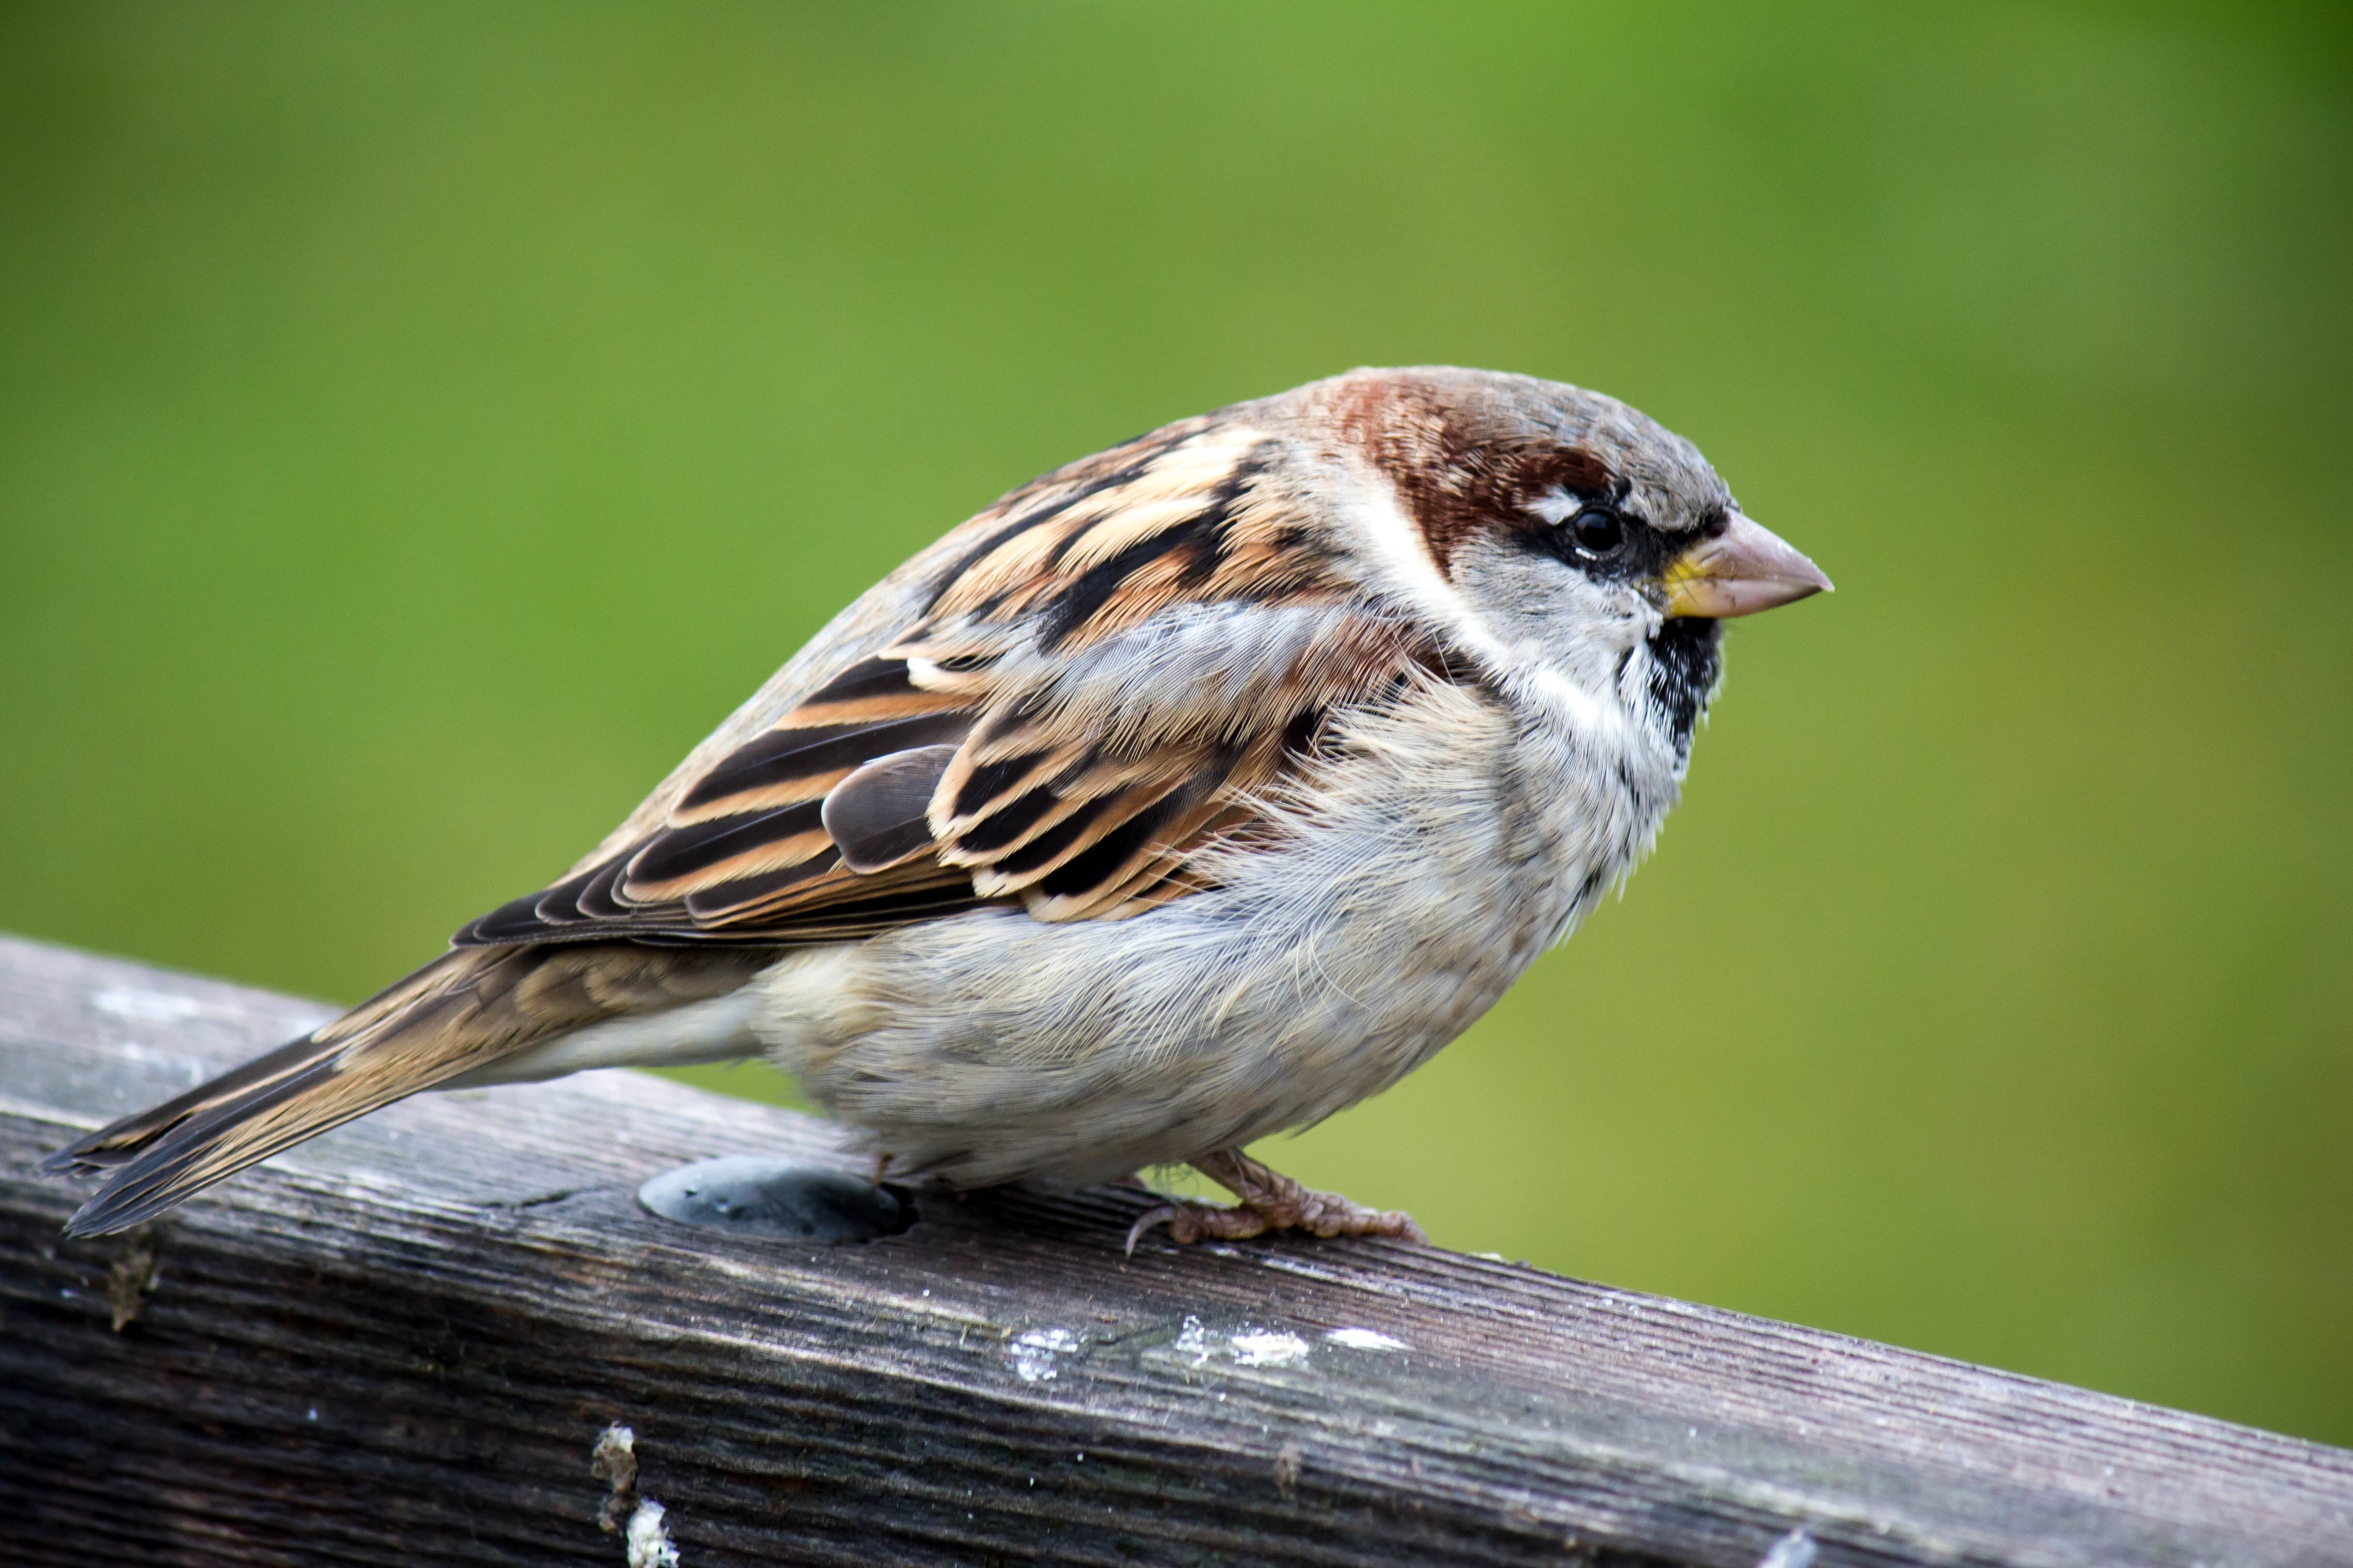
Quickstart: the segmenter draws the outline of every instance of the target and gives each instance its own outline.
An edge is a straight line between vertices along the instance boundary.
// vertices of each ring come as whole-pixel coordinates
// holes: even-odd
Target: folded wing
[[[1203,886],[1193,864],[1203,846],[1248,827],[1262,792],[1304,762],[1333,710],[1378,697],[1431,655],[1336,580],[1316,521],[1272,476],[1271,438],[1243,425],[1194,421],[1105,453],[1022,489],[960,531],[969,543],[934,584],[927,606],[891,644],[841,670],[765,731],[723,757],[684,790],[658,829],[554,886],[493,910],[458,933],[459,945],[625,940],[643,943],[790,943],[846,939],[995,902],[1018,902],[1046,921],[1127,916]]]

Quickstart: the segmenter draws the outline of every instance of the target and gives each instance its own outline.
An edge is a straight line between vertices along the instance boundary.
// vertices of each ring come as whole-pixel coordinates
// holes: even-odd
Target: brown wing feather
[[[683,791],[656,830],[556,886],[495,910],[458,933],[459,944],[593,942],[779,944],[844,938],[996,901],[1019,900],[1041,921],[1121,917],[1200,888],[1188,864],[1204,844],[1249,824],[1251,800],[1302,760],[1296,735],[1335,708],[1380,696],[1419,655],[1398,624],[1351,606],[1314,518],[1273,475],[1273,438],[1239,421],[1208,418],[1175,426],[1034,481],[959,531],[972,542],[938,576],[924,609],[893,643],[842,669],[765,731],[721,758]],[[1264,637],[1270,614],[1292,616],[1283,637]],[[926,810],[908,793],[930,782]]]

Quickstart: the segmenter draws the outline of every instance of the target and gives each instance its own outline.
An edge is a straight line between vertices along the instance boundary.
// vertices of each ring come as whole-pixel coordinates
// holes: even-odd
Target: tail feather
[[[47,1156],[39,1170],[51,1175],[111,1173],[102,1188],[67,1222],[70,1237],[100,1236],[134,1226],[260,1160],[382,1106],[494,1063],[511,1054],[607,1017],[660,1010],[733,990],[765,961],[758,952],[594,946],[456,949],[333,1022],[159,1106],[119,1121]]]
[[[89,1176],[121,1166],[206,1110],[267,1089],[317,1058],[320,1036],[315,1032],[301,1037],[166,1102],[126,1117],[47,1155],[35,1169],[43,1177]]]
[[[321,1101],[338,1073],[337,1047],[305,1036],[255,1063],[289,1063],[293,1070],[275,1072],[247,1089],[224,1095],[213,1105],[172,1121],[144,1142],[125,1144],[109,1162],[115,1173],[67,1223],[66,1234],[75,1237],[101,1236],[142,1224],[237,1171],[406,1094],[432,1087],[433,1078],[379,1073],[330,1104]],[[87,1170],[93,1163],[85,1156],[76,1156],[71,1166]]]
[[[125,1117],[47,1155],[37,1169],[44,1176],[85,1175],[118,1167],[153,1148],[193,1119],[229,1105],[244,1103],[367,1032],[400,1017],[420,998],[448,988],[467,952],[453,950],[328,1024],[213,1079],[164,1103]]]

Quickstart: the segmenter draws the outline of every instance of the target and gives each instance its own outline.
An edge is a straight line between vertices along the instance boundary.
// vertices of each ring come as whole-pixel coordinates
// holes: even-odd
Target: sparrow
[[[1395,1083],[1467,1027],[1639,863],[1681,792],[1696,726],[1719,683],[1721,622],[1830,589],[1817,566],[1753,520],[1693,445],[1610,396],[1525,375],[1430,367],[1360,370],[1169,425],[1026,483],[924,549],[843,611],[562,879],[471,921],[441,956],[321,1028],[50,1155],[45,1172],[106,1176],[66,1228],[79,1237],[124,1230],[289,1146],[416,1092],[546,1079],[584,1069],[768,1058],[891,1175],[969,1189],[1018,1182],[1057,1191],[1188,1163],[1235,1195],[1234,1206],[1167,1202],[1136,1222],[1184,1242],[1284,1231],[1423,1239],[1410,1217],[1307,1189],[1242,1152],[1259,1138],[1314,1123]]]

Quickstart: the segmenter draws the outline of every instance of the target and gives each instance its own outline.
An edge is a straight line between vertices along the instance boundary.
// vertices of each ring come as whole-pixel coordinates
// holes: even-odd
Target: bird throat
[[[1711,618],[1679,616],[1664,620],[1649,641],[1651,662],[1648,685],[1650,698],[1668,731],[1679,758],[1687,758],[1697,721],[1704,713],[1721,677],[1721,622]]]

